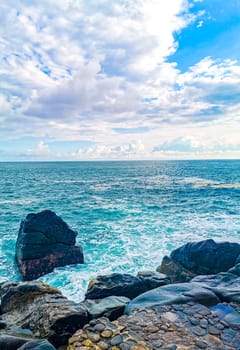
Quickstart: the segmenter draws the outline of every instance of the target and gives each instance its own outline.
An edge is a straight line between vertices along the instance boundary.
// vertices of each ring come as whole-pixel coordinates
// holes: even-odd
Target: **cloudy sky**
[[[1,0],[0,5],[0,160],[43,160],[162,159],[240,158],[240,0],[202,0]]]

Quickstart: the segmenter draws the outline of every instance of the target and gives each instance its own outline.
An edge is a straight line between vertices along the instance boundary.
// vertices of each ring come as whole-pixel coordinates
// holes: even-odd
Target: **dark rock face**
[[[86,308],[82,305],[78,305],[62,296],[60,291],[43,283],[38,281],[34,282],[8,283],[3,284],[0,289],[2,312],[2,320],[9,326],[13,325],[25,329],[30,329],[35,337],[47,339],[56,347],[66,344],[69,337],[78,329],[83,327],[89,320],[89,316]]]
[[[196,275],[192,273],[193,272],[186,270],[182,265],[178,263],[173,261],[172,259],[167,256],[165,256],[162,261],[161,265],[156,270],[160,273],[165,273],[170,279],[172,283],[184,282],[188,282]]]
[[[25,281],[35,279],[45,274],[53,271],[55,267],[59,267],[72,264],[84,263],[82,248],[79,246],[75,246],[75,242],[77,233],[69,228],[67,224],[58,216],[53,212],[48,209],[36,214],[28,214],[25,220],[21,222],[16,245],[16,260]]]
[[[204,274],[216,274],[220,272],[225,272],[229,269],[235,265],[237,259],[240,254],[240,244],[227,242],[216,243],[213,239],[209,239],[204,241],[189,243],[175,250],[171,253],[170,258],[175,262],[180,263],[183,267],[197,275]]]
[[[145,273],[141,272],[137,277],[127,274],[114,273],[109,275],[98,276],[95,280],[90,281],[86,295],[86,299],[101,299],[110,296],[124,296],[131,299],[142,293],[146,291],[169,283],[169,279],[165,275],[154,272],[149,272]]]
[[[240,244],[227,242],[216,243],[212,238],[204,241],[188,243],[173,251],[170,255],[170,257],[164,257],[161,266],[157,267],[157,271],[167,274],[171,279],[171,283],[186,282],[196,275],[209,275],[216,274],[220,272],[225,272],[234,267],[238,263],[238,259],[240,259]]]
[[[207,288],[205,288],[203,284],[193,283],[182,283],[178,284],[172,284],[153,289],[140,295],[132,300],[127,306],[125,310],[127,314],[131,313],[133,309],[140,309],[152,307],[158,305],[183,304],[190,302],[196,302],[204,305],[211,306],[217,304],[219,301],[219,299],[215,293]]]
[[[110,296],[103,299],[95,300],[86,300],[82,303],[87,309],[90,316],[93,319],[105,316],[106,317],[111,320],[115,320],[123,314],[126,306],[130,301],[131,300],[125,297],[114,296]]]

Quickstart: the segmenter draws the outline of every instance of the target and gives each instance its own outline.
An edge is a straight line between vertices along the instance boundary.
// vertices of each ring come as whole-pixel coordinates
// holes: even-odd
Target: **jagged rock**
[[[89,316],[87,310],[83,305],[79,305],[65,298],[58,289],[49,286],[38,280],[33,282],[7,283],[2,285],[0,291],[2,310],[2,320],[9,325],[14,325],[21,328],[30,329],[35,337],[48,339],[53,345],[58,346],[66,344],[68,339],[76,330],[80,328],[89,321]]]
[[[167,276],[153,272],[141,272],[137,277],[127,274],[114,273],[109,275],[98,276],[89,283],[88,289],[86,295],[86,299],[101,299],[110,296],[124,296],[131,299],[144,292],[150,289],[156,288],[156,287],[168,284],[170,282]]]
[[[216,274],[220,272],[225,272],[237,264],[240,257],[240,243],[223,242],[217,243],[211,239],[201,241],[188,243],[173,251],[170,255],[170,257],[164,257],[162,264],[157,269],[157,270],[170,276],[172,283],[185,282],[189,280],[189,278],[198,275],[209,275]]]
[[[240,303],[240,277],[234,274],[228,273],[218,273],[220,274],[212,275],[204,275],[198,276],[192,279],[192,282],[201,285],[215,293],[219,298],[221,301],[230,302],[235,302]]]
[[[19,348],[17,349],[20,350],[56,350],[55,347],[46,340],[33,340],[26,343]]]
[[[104,316],[110,319],[111,321],[116,319],[122,315],[126,306],[130,301],[131,300],[125,297],[114,296],[110,296],[103,299],[95,300],[91,300],[91,299],[83,301],[83,305],[86,307],[91,318],[98,318]]]
[[[24,280],[30,280],[35,279],[45,274],[53,271],[57,267],[73,264],[83,263],[84,260],[81,246],[75,246],[75,243],[77,232],[71,230],[67,224],[58,216],[53,212],[49,210],[45,210],[36,214],[32,213],[30,214],[21,222],[16,245],[16,260]]]
[[[127,306],[124,313],[130,314],[132,310],[137,309],[148,308],[157,305],[182,304],[190,302],[197,302],[201,304],[208,306],[218,304],[219,300],[216,294],[207,288],[206,288],[198,283],[193,283],[188,283],[172,284],[153,289],[140,295],[132,300]]]

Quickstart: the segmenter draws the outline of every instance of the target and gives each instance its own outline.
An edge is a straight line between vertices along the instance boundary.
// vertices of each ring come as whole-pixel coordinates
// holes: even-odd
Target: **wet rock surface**
[[[83,263],[84,260],[81,246],[76,246],[75,244],[77,233],[71,229],[69,227],[62,219],[49,209],[36,214],[28,214],[26,218],[21,222],[16,245],[16,260],[24,280],[32,280],[52,271],[57,267],[73,264]]]
[[[148,308],[157,305],[180,304],[187,303],[191,301],[200,303],[209,306],[215,305],[220,301],[218,297],[214,292],[209,289],[204,287],[204,284],[196,283],[181,283],[177,284],[172,284],[157,288],[144,293],[133,299],[127,306],[125,312],[128,313],[132,312],[132,310],[139,308]]]
[[[124,296],[132,299],[138,295],[143,293],[148,290],[170,283],[169,278],[165,275],[161,274],[157,272],[150,272],[140,272],[136,277],[129,274],[125,274],[115,273],[108,275],[103,275],[97,276],[95,280],[90,281],[86,295],[86,299],[99,299],[114,295],[117,296]]]
[[[192,279],[192,282],[197,283],[204,286],[213,292],[218,296],[221,301],[232,302],[236,302],[240,303],[240,277],[234,274],[228,273],[218,273],[220,274],[212,275],[206,275],[198,276]]]
[[[76,330],[80,328],[89,321],[89,316],[86,308],[82,305],[76,304],[62,296],[60,291],[41,282],[37,281],[35,282],[7,283],[2,285],[0,290],[2,313],[2,321],[8,325],[6,330],[12,325],[25,329],[29,329],[35,337],[48,339],[53,345],[58,346],[67,343],[68,339]]]

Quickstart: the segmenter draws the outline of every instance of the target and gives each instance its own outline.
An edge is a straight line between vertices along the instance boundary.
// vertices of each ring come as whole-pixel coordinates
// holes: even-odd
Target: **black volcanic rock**
[[[49,210],[45,210],[36,214],[32,213],[30,214],[21,222],[16,245],[16,260],[24,280],[30,280],[35,279],[45,274],[53,271],[57,267],[73,264],[83,263],[84,260],[81,246],[76,246],[75,244],[77,232],[72,230],[62,219],[53,212]]]
[[[170,257],[164,257],[161,265],[157,269],[157,271],[168,275],[171,279],[171,283],[186,282],[198,275],[211,275],[227,271],[235,266],[240,258],[240,243],[222,242],[218,243],[211,239],[210,239],[198,242],[190,242],[171,252]],[[237,269],[233,270],[237,273]]]
[[[192,272],[198,275],[203,274],[216,274],[220,272],[225,272],[236,264],[236,260],[240,254],[240,244],[236,243],[226,242],[222,242],[218,243],[211,239],[198,242],[194,242],[188,243],[179,248],[175,250],[171,253],[170,258],[175,262],[180,263],[183,267]]]
[[[154,288],[168,284],[170,282],[169,278],[165,275],[155,272],[140,272],[136,277],[129,274],[114,273],[107,275],[101,275],[90,281],[86,295],[86,299],[100,299],[105,298],[109,296],[124,296],[131,299],[135,298],[136,296]]]
[[[21,328],[30,330],[33,336],[39,338],[46,339],[56,347],[67,344],[67,341],[76,330],[83,327],[89,320],[89,315],[85,306],[73,302],[64,297],[59,290],[40,281],[32,281],[28,282],[9,282],[1,285],[0,292],[2,311],[2,319],[11,330],[11,326],[16,326]]]

